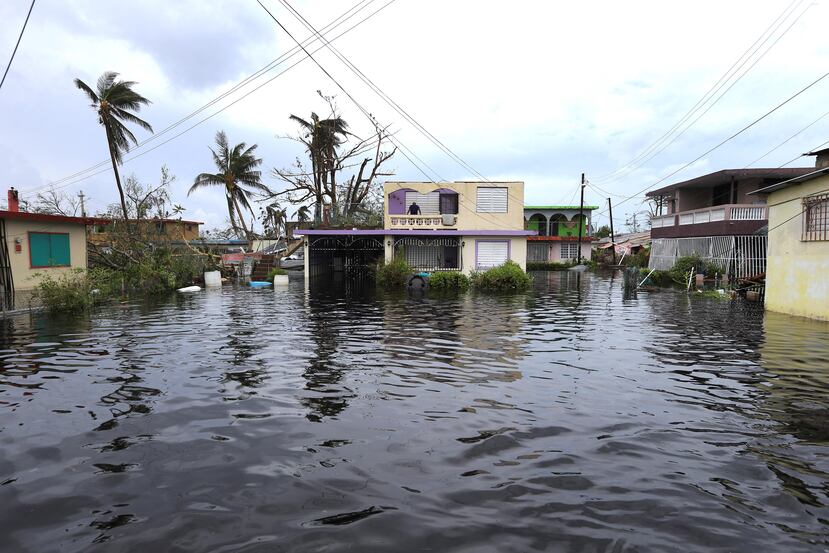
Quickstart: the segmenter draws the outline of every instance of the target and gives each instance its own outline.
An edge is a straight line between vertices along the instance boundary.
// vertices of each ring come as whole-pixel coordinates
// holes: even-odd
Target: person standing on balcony
[[[415,202],[417,201],[413,201],[411,205],[409,206],[407,214],[410,215],[420,215],[421,213],[420,206]]]

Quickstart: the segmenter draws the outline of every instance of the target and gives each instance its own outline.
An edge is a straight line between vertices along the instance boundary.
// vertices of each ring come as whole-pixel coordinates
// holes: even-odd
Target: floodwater
[[[227,288],[147,302],[109,306],[79,320],[37,314],[0,320],[0,549],[4,552],[387,552],[427,551],[442,552],[786,552],[829,551],[829,325],[761,312],[756,306],[659,290],[623,300],[620,277],[562,272],[537,275],[534,291],[526,295],[441,297],[375,294],[344,287],[306,292],[300,280],[284,291]]]

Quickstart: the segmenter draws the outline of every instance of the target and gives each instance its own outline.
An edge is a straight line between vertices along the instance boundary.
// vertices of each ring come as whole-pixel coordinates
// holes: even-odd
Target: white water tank
[[[279,287],[285,287],[289,285],[289,279],[288,275],[274,275],[274,279],[273,284],[274,284],[274,288]]]
[[[204,279],[205,287],[221,287],[221,275],[220,271],[205,271],[204,274]]]

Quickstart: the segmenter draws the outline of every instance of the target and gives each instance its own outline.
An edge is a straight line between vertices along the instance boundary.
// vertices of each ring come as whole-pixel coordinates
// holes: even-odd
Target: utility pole
[[[581,175],[581,192],[579,214],[579,218],[578,249],[578,263],[581,263],[582,256],[581,255],[581,251],[583,228],[583,213],[584,197],[585,179],[585,175],[583,172]]]
[[[611,245],[614,267],[617,263],[616,259],[615,244],[615,238],[613,218],[612,211],[612,207],[611,198],[608,198],[608,202],[610,223],[610,229]]]
[[[85,219],[86,215],[84,201],[85,196],[83,192],[84,191],[80,191],[78,195],[80,199],[81,214]]]

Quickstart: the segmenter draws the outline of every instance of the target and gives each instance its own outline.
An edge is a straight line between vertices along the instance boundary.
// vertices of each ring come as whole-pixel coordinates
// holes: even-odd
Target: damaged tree
[[[335,224],[349,221],[370,209],[372,186],[378,176],[389,176],[394,173],[380,171],[381,167],[396,153],[396,147],[384,151],[384,143],[389,137],[387,130],[376,125],[371,137],[362,140],[348,130],[348,125],[336,112],[330,98],[324,97],[331,107],[332,115],[329,119],[321,119],[313,112],[309,121],[291,114],[290,119],[299,124],[303,132],[296,140],[304,144],[310,163],[310,171],[305,161],[298,158],[290,169],[272,169],[272,176],[288,184],[284,190],[271,193],[271,199],[278,201],[284,199],[296,206],[313,202],[315,223],[331,222]],[[348,179],[342,180],[343,170],[357,168]],[[330,215],[330,221],[325,221],[324,213]],[[350,146],[346,143],[353,137],[355,141]]]

